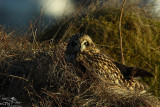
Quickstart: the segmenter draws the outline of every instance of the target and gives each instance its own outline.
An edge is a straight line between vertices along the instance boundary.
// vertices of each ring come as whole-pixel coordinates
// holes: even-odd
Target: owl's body
[[[78,34],[73,36],[72,37],[69,42],[65,53],[67,61],[74,63],[76,65],[77,63],[86,68],[87,70],[88,71],[93,73],[97,76],[104,79],[111,84],[121,87],[125,87],[130,90],[141,91],[146,90],[147,86],[139,82],[135,79],[133,78],[140,76],[153,76],[150,73],[141,69],[130,67],[120,64],[102,53],[100,51],[94,44],[90,37],[88,35]]]

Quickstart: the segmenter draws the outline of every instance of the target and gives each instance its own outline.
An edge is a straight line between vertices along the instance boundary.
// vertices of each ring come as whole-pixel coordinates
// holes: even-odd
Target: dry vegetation
[[[120,62],[121,60],[119,41],[119,28],[118,28],[120,12],[120,8],[102,8],[80,17],[70,18],[65,21],[63,21],[58,25],[52,26],[36,37],[34,29],[32,28],[33,42],[29,42],[25,37],[17,37],[12,33],[7,34],[4,28],[0,29],[0,97],[15,97],[26,106],[64,106],[105,106],[114,107],[118,106],[123,107],[156,107],[160,106],[160,103],[157,98],[160,97],[160,79],[159,75],[160,69],[160,29],[160,21],[150,17],[142,10],[136,9],[133,4],[131,10],[125,10],[122,22],[122,31],[123,41],[124,57],[127,65],[139,67],[154,73],[155,77],[150,79],[146,78],[143,79],[151,88],[148,93],[142,94],[135,92],[130,92],[122,88],[109,87],[107,83],[89,73],[83,73],[77,68],[65,61],[64,53],[67,43],[68,38],[72,35],[79,32],[84,32],[91,36],[99,48],[105,53],[110,55],[111,57]]]

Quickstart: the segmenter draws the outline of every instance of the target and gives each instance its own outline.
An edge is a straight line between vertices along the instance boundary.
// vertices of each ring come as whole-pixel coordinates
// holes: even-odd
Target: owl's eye
[[[84,44],[85,46],[89,46],[89,42],[85,42]]]
[[[71,45],[73,47],[78,44],[76,42],[72,42]]]

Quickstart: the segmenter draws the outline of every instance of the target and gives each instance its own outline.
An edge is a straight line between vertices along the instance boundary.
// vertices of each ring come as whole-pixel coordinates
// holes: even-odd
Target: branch
[[[126,65],[125,64],[124,55],[123,57],[124,53],[123,55],[123,50],[122,37],[121,28],[121,24],[123,13],[123,9],[125,5],[126,0],[123,0],[123,4],[122,5],[120,18],[119,25],[120,39],[120,44],[121,52],[122,64]]]

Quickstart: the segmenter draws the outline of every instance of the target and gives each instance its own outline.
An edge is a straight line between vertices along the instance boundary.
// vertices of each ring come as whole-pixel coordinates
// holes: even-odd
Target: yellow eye
[[[85,42],[84,44],[85,46],[89,46],[89,42]]]

